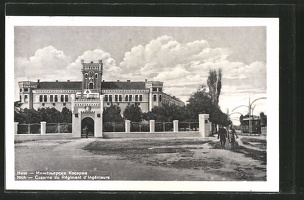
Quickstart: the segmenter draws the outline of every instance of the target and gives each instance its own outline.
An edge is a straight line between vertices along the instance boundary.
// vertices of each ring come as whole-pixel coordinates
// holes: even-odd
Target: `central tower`
[[[98,63],[93,63],[93,61],[88,63],[84,63],[84,60],[81,60],[83,68],[81,69],[83,77],[82,80],[82,94],[88,98],[92,98],[97,97],[101,94],[101,87],[102,77],[103,65],[102,60],[99,60]]]
[[[102,130],[103,132],[103,125],[102,121],[103,115],[103,97],[101,94],[101,86],[103,66],[102,62],[100,59],[97,64],[92,62],[88,63],[84,63],[84,60],[81,60],[82,65],[82,69],[81,71],[83,76],[82,81],[82,92],[77,93],[71,96],[72,125],[73,137],[103,137]]]

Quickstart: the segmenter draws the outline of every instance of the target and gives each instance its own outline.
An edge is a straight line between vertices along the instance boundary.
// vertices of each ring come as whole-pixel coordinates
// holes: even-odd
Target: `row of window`
[[[110,95],[105,95],[105,101],[108,102],[112,102],[113,100],[113,96],[114,96],[114,101],[117,102],[122,102],[123,98],[123,95]],[[124,101],[133,101],[133,96],[134,96],[134,100],[137,101],[142,101],[143,99],[142,95],[126,95],[124,97]]]
[[[157,95],[153,95],[153,101],[157,101]],[[160,96],[159,94],[159,100],[161,103],[162,98],[161,94]]]
[[[99,78],[98,77],[98,74],[96,72],[95,74],[95,79]],[[85,77],[87,80],[88,76],[88,73],[85,73]]]
[[[24,92],[28,92],[29,91],[28,88],[24,88],[24,90],[23,88]],[[20,88],[20,92],[22,92],[22,88]]]
[[[113,103],[112,102],[108,102],[107,105],[110,106],[108,105],[113,105]],[[135,106],[140,106],[140,103],[135,103]],[[114,104],[119,106],[121,104],[118,103]],[[127,105],[131,105],[131,103],[129,101]]]
[[[60,102],[68,102],[69,100],[69,96],[67,95],[49,95],[49,99],[48,100],[48,95],[39,95],[39,102],[58,102],[60,97]]]
[[[56,106],[56,103],[51,104],[54,106]],[[45,106],[45,103],[42,103],[42,106]],[[66,103],[63,103],[63,106],[66,106]]]

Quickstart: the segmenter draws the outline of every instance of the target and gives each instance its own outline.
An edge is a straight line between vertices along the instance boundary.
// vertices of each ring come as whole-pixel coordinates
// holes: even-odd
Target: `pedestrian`
[[[236,133],[235,128],[234,130],[231,124],[230,129],[228,135],[228,139],[231,145],[231,149],[234,150],[235,148],[235,141],[237,137],[238,139],[238,137]]]
[[[227,133],[226,129],[223,128],[223,126],[220,126],[218,134],[218,139],[220,139],[220,141],[221,149],[225,148],[226,139],[227,137]]]
[[[83,132],[86,136],[87,139],[88,137],[88,127],[86,125],[85,128],[84,127]]]

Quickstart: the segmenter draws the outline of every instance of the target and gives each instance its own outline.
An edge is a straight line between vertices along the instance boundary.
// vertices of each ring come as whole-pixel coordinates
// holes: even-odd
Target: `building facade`
[[[93,102],[97,100],[100,104],[100,95],[102,95],[102,107],[104,108],[112,105],[116,105],[120,107],[123,113],[124,109],[129,105],[135,104],[139,106],[143,112],[151,111],[154,106],[161,106],[165,104],[173,105],[184,106],[184,102],[163,92],[163,82],[155,81],[151,81],[133,82],[129,80],[125,81],[115,81],[107,82],[102,79],[103,69],[103,65],[102,61],[95,63],[92,62],[86,63],[82,60],[82,81],[65,81],[43,82],[37,79],[37,82],[27,81],[23,81],[19,82],[20,96],[20,101],[22,104],[22,108],[31,108],[36,109],[46,107],[53,107],[61,111],[63,107],[67,107],[68,109],[73,110],[72,106],[73,100],[76,101],[89,101]]]

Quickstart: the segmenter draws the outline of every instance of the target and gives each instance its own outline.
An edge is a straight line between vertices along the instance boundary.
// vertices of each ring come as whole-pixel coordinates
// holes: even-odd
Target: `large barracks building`
[[[116,80],[118,81],[109,82],[102,80],[103,68],[103,64],[101,60],[97,63],[92,62],[86,63],[82,59],[82,81],[65,81],[45,82],[37,80],[37,82],[27,81],[19,82],[20,94],[20,100],[22,104],[22,108],[32,108],[36,109],[44,107],[53,107],[61,111],[63,107],[66,107],[73,110],[73,102],[83,102],[84,107],[86,102],[91,102],[89,106],[95,106],[92,103],[102,97],[103,100],[97,102],[102,102],[103,108],[112,105],[118,105],[123,112],[126,107],[133,104],[137,105],[141,108],[142,112],[146,112],[151,111],[154,106],[161,106],[165,104],[183,106],[184,102],[163,92],[163,82],[155,81],[151,81],[133,82],[129,80],[125,81]]]

